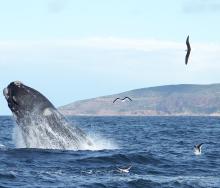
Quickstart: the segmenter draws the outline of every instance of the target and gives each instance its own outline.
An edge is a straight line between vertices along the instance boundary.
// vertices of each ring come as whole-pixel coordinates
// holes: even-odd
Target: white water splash
[[[88,138],[92,141],[93,145],[91,146],[86,147],[85,145],[85,150],[90,150],[94,151],[99,150],[110,150],[119,149],[119,147],[113,140],[104,138],[100,135],[96,133],[89,133]]]
[[[13,129],[13,131],[12,138],[15,144],[16,148],[26,148],[26,146],[24,142],[23,135],[22,137],[22,132],[18,126],[16,124]]]
[[[63,135],[51,129],[51,127],[46,123],[41,123],[43,124],[36,125],[32,125],[28,126],[28,130],[26,133],[17,125],[16,124],[13,130],[13,138],[16,148],[32,148],[51,149],[55,149],[76,150],[92,150],[92,151],[108,149],[119,149],[119,147],[115,144],[113,140],[103,138],[103,137],[97,134],[91,133],[88,135],[88,139],[92,141],[92,145],[88,145],[86,142],[81,144],[79,148],[76,148],[76,144],[74,140],[71,140]],[[62,142],[63,146],[64,147],[60,147],[59,141],[60,142]]]
[[[72,143],[70,139],[71,138],[66,137],[58,132],[55,131],[51,129],[51,127],[47,124],[41,124],[37,125],[30,125],[24,132],[18,125],[15,129],[15,137],[14,135],[16,146],[16,147],[21,148],[32,148],[51,149],[59,149],[76,150],[78,146],[76,146],[76,144],[73,139]]]

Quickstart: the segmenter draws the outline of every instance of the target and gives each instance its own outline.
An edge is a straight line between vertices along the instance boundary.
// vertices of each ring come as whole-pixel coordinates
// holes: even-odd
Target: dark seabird
[[[187,52],[185,58],[185,63],[187,66],[188,60],[190,55],[191,49],[189,41],[189,35],[186,40],[187,50],[186,49]]]
[[[124,97],[123,99],[119,98],[116,98],[113,102],[114,104],[117,100],[121,100],[123,103],[126,99],[130,99],[128,100],[131,101],[133,100],[129,97]]]
[[[202,144],[195,145],[194,148],[194,154],[196,155],[200,155],[201,153],[201,148],[204,143],[200,143]]]

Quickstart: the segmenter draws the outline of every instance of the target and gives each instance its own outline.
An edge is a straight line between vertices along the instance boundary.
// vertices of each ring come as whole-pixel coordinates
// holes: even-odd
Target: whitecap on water
[[[7,147],[6,146],[0,143],[0,149],[3,148]]]

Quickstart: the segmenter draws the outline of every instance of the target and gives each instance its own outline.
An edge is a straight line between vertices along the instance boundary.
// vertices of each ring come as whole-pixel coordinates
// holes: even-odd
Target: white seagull
[[[201,155],[201,148],[203,144],[202,142],[201,144],[195,145],[194,148],[194,154],[197,155]]]
[[[129,173],[129,169],[130,170],[132,166],[130,165],[129,167],[125,168],[117,168],[118,171],[122,173]]]

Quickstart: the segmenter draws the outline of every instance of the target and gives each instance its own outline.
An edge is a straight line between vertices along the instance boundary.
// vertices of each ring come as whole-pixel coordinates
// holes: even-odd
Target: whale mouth
[[[3,94],[7,100],[9,98],[9,94],[8,96],[9,92],[7,87],[3,89]]]
[[[5,97],[7,101],[8,105],[12,112],[16,112],[17,110],[17,108],[19,105],[18,101],[16,97],[17,92],[18,88],[20,88],[22,84],[20,81],[14,81],[16,82],[11,82],[7,87],[3,89],[3,94]]]
[[[7,87],[3,89],[3,95],[4,95],[10,109],[13,112],[20,116],[25,114],[28,113],[34,112],[39,108],[43,108],[47,107],[48,103],[44,104],[44,98],[36,91],[23,84],[22,82],[18,81],[13,81],[15,82],[11,82]]]

